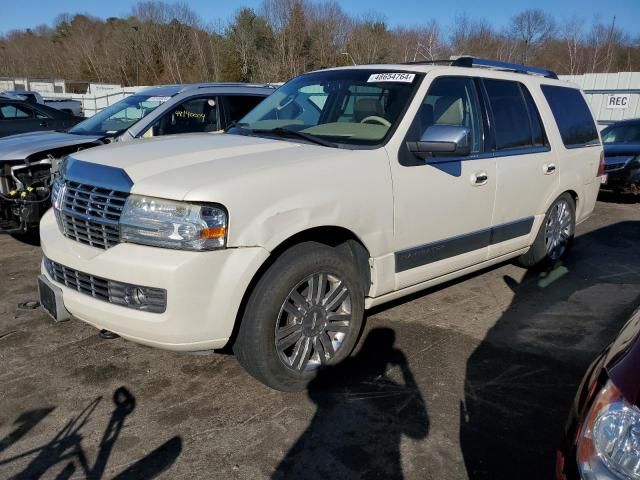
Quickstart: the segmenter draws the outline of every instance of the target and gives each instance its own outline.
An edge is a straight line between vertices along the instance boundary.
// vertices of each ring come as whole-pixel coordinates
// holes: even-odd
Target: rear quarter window
[[[541,89],[547,100],[559,129],[565,147],[570,148],[575,148],[599,144],[598,132],[591,113],[580,91],[573,88],[546,85],[542,85]]]

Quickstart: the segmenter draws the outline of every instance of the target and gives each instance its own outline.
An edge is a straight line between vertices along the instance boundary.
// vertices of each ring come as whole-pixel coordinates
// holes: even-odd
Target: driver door
[[[476,83],[473,78],[441,76],[433,80],[404,141],[399,147],[398,162],[392,162],[395,212],[395,259],[396,289],[408,287],[488,260],[488,250],[491,240],[491,224],[496,192],[496,161],[484,152],[485,111],[480,102]],[[425,159],[417,157],[408,150],[407,143],[419,141],[424,133],[431,125],[450,125],[467,127],[471,132],[471,154],[463,157],[455,157],[438,154]]]

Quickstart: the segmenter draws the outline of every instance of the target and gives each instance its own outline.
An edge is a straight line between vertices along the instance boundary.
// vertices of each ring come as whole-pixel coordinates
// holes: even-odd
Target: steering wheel
[[[372,121],[380,124],[384,126],[389,127],[391,126],[391,123],[386,119],[380,116],[372,115],[373,116],[368,116],[364,118],[359,122],[362,123],[367,123],[368,121]]]

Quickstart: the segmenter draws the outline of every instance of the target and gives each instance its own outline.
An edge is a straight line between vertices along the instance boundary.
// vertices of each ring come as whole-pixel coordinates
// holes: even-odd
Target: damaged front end
[[[40,219],[50,206],[51,188],[54,174],[57,169],[60,160],[51,156],[34,161],[26,160],[0,160],[0,233],[21,234],[37,229]]]

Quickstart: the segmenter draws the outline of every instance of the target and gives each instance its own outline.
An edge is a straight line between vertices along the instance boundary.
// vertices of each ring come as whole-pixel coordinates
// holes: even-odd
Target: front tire
[[[362,326],[364,307],[364,292],[356,266],[348,257],[331,247],[313,242],[307,242],[293,246],[284,252],[263,274],[250,295],[233,348],[239,362],[252,375],[264,384],[281,391],[295,391],[303,389],[321,367],[338,363],[346,358],[354,348]]]
[[[573,198],[569,193],[564,193],[556,199],[548,210],[538,233],[529,251],[518,258],[518,263],[522,266],[527,268],[551,266],[566,256],[572,246],[575,233],[575,203]]]

